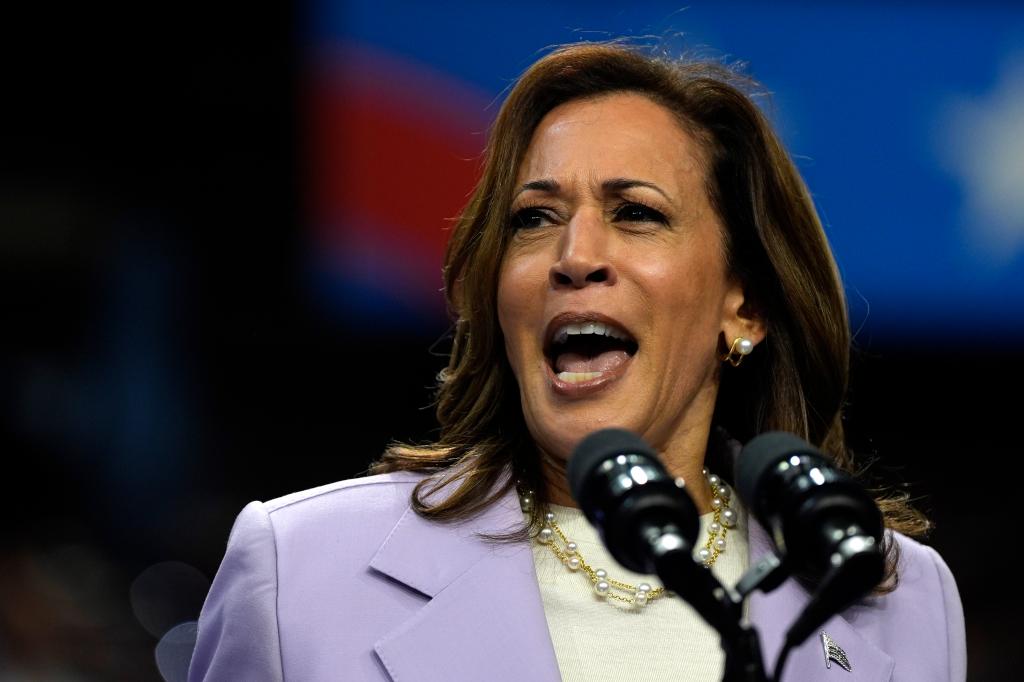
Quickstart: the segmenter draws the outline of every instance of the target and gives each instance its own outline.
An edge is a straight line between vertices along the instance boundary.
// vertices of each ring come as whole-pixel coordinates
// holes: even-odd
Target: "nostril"
[[[577,268],[559,265],[552,268],[550,273],[552,285],[560,287],[564,286],[578,288],[584,287],[589,284],[608,283],[615,279],[612,272],[607,266],[601,266],[590,268]]]

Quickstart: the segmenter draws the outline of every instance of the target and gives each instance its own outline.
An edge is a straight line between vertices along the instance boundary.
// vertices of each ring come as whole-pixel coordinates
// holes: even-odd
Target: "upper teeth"
[[[607,336],[625,341],[629,340],[628,336],[622,331],[612,326],[599,322],[585,322],[587,323],[565,325],[559,328],[554,335],[553,340],[554,344],[560,344],[565,342],[570,335],[577,335],[594,334]]]

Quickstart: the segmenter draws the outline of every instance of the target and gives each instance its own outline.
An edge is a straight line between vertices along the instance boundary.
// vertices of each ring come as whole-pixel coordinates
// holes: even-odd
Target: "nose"
[[[549,279],[554,289],[569,288],[579,289],[594,284],[613,285],[617,278],[616,272],[608,257],[609,240],[610,236],[601,216],[581,210],[570,221],[563,232],[559,245],[559,260],[551,266]]]

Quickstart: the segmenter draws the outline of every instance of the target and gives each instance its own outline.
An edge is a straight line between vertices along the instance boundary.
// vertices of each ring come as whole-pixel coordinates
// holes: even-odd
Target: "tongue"
[[[562,353],[555,359],[555,368],[557,372],[604,372],[612,370],[624,364],[631,356],[624,350],[610,350],[594,356],[568,352]]]

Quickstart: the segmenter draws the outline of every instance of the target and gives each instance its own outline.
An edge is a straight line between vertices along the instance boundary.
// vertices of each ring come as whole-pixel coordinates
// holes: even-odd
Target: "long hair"
[[[413,491],[412,506],[423,517],[441,521],[468,518],[494,502],[518,481],[536,494],[532,522],[519,537],[538,527],[546,498],[540,464],[522,415],[517,383],[506,357],[496,303],[500,267],[510,239],[509,216],[517,173],[534,131],[547,113],[565,102],[621,92],[638,93],[667,108],[704,150],[706,191],[725,228],[726,263],[767,323],[767,340],[737,368],[722,372],[713,422],[743,442],[766,430],[784,430],[802,437],[832,456],[838,468],[858,474],[845,441],[841,415],[847,390],[851,339],[844,295],[834,259],[807,188],[765,116],[750,98],[754,82],[715,62],[662,58],[623,44],[582,44],[559,48],[530,66],[510,91],[489,134],[482,175],[451,235],[444,263],[445,293],[455,321],[450,363],[439,375],[436,410],[441,429],[437,442],[427,445],[391,444],[372,471],[414,470],[428,474]],[[876,498],[888,527],[910,535],[923,535],[929,524],[903,497],[879,491]],[[895,584],[896,544],[889,541],[887,583]]]

